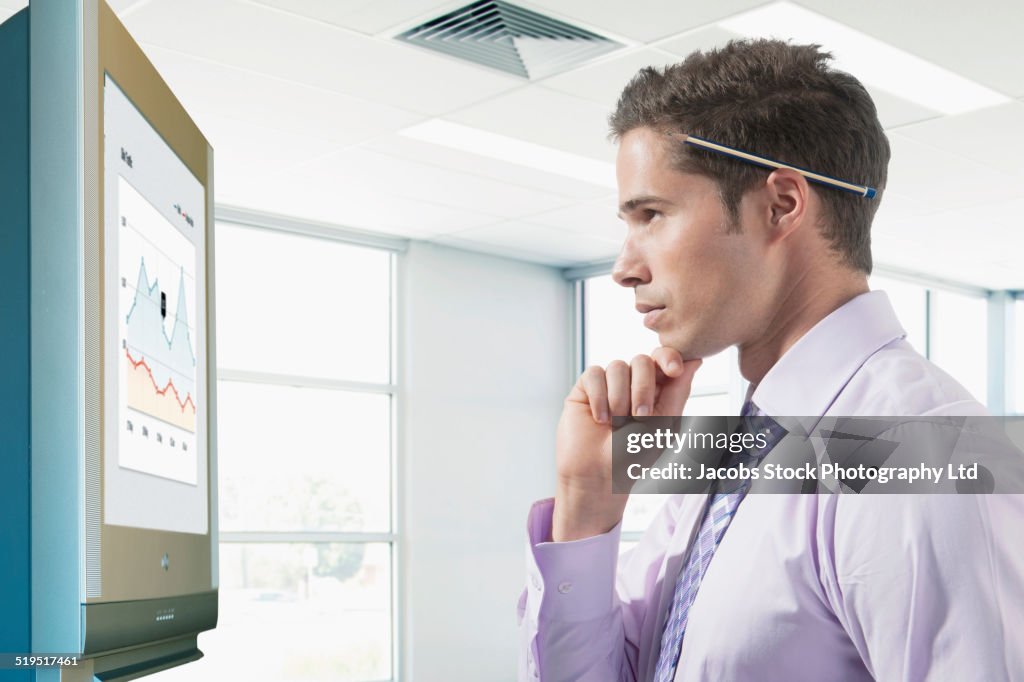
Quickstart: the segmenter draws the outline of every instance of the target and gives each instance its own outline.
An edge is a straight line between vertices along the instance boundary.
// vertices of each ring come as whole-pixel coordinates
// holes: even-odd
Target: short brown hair
[[[846,265],[871,273],[870,226],[885,186],[890,150],[872,99],[857,78],[829,66],[831,55],[816,45],[795,45],[777,40],[733,40],[723,47],[705,52],[694,52],[681,63],[660,69],[649,67],[642,69],[625,88],[610,119],[613,140],[634,129],[646,126],[659,131],[689,133],[762,156],[844,180],[877,188],[878,194],[874,199],[815,185],[824,206],[822,233]],[[738,204],[744,193],[765,180],[767,169],[665,139],[674,146],[674,163],[679,170],[705,175],[717,181],[724,206],[738,227]]]

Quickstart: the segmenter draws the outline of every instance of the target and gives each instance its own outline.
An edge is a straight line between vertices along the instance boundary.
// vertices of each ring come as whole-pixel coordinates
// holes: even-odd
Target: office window
[[[392,517],[392,422],[394,390],[391,368],[392,255],[388,252],[329,240],[233,225],[217,224],[217,325],[220,560],[220,616],[217,630],[200,636],[204,660],[164,673],[160,679],[332,680],[371,681],[392,679],[394,654],[393,584],[395,539]]]
[[[988,303],[986,298],[966,295],[945,291],[932,291],[930,302],[930,359],[956,379],[981,403],[987,403],[988,373],[987,319]]]
[[[939,285],[934,288],[880,276],[870,277],[870,288],[886,290],[911,344],[962,384],[984,405],[988,400],[988,299],[981,294],[973,295],[946,290]]]
[[[218,226],[217,251],[218,339],[218,366],[236,369],[246,368],[268,373],[385,384],[390,378],[390,255],[386,251],[357,247],[337,242],[235,226]]]
[[[616,284],[610,275],[587,278],[583,283],[583,295],[585,316],[583,328],[584,346],[583,366],[597,365],[606,366],[613,360],[620,359],[629,362],[632,357],[641,353],[649,353],[660,345],[657,334],[643,326],[642,317],[635,309],[635,299],[633,290]]]
[[[900,322],[907,334],[907,340],[917,351],[923,355],[927,354],[927,303],[928,289],[924,286],[882,276],[874,275],[869,278],[869,285],[872,290],[882,290],[886,292]]]

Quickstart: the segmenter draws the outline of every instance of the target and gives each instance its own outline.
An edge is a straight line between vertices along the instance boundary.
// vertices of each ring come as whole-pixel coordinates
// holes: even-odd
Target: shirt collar
[[[757,385],[748,389],[748,398],[766,414],[772,416],[822,416],[855,373],[868,358],[885,345],[906,335],[884,291],[872,291],[855,297],[821,320],[788,349]]]

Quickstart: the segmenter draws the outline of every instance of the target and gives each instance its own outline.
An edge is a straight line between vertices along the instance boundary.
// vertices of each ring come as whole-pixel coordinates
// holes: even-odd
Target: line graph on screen
[[[118,459],[122,466],[194,484],[197,422],[202,399],[197,382],[197,344],[195,312],[198,306],[195,272],[197,247],[122,176],[118,188],[119,217],[118,236],[119,286],[118,309],[121,416],[121,446]]]
[[[194,433],[196,410],[194,395],[196,361],[192,346],[185,292],[185,275],[182,267],[177,290],[177,306],[172,318],[170,337],[167,333],[167,297],[158,279],[150,282],[144,258],[140,263],[133,303],[126,317],[127,332],[124,344],[125,358],[130,365],[127,387],[127,403],[130,407]]]

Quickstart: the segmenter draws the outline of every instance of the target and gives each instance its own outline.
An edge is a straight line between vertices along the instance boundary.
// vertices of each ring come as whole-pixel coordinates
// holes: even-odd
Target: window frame
[[[1024,416],[1024,353],[1017,355],[1016,351],[1020,349],[1024,350],[1024,343],[1021,342],[1024,337],[1024,290],[1007,292],[1009,299],[1007,303],[1009,310],[1007,317],[1008,321],[1004,336],[1006,347],[1005,357],[1006,361],[1005,375],[1008,379],[1005,393],[1007,402],[1007,414]]]

